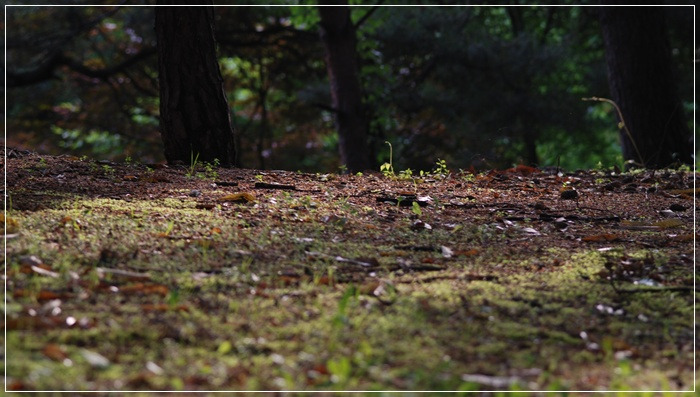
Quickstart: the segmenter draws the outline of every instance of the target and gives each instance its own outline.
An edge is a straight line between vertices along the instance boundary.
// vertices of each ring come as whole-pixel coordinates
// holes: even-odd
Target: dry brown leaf
[[[164,285],[154,284],[138,283],[134,283],[136,284],[127,285],[119,288],[119,291],[125,294],[141,294],[145,295],[156,294],[163,296],[166,296],[170,290]]]
[[[540,171],[539,169],[532,167],[520,164],[513,168],[507,169],[506,172],[513,173],[518,173],[524,176],[528,176],[532,174]]]
[[[5,213],[0,213],[0,225],[2,225],[3,233],[4,234],[12,234],[18,231],[19,225],[18,221],[11,217],[5,217]]]
[[[690,188],[692,189],[679,189],[669,190],[668,192],[672,194],[676,194],[687,195],[696,194],[700,193],[700,188],[694,188],[696,189]]]
[[[476,249],[471,249],[469,250],[458,250],[454,252],[454,255],[457,256],[461,255],[464,256],[473,256],[478,254],[480,250]]]
[[[65,351],[57,344],[49,343],[42,350],[42,354],[51,359],[55,361],[61,362],[68,357]]]
[[[595,235],[587,236],[582,238],[582,241],[589,242],[608,242],[617,241],[619,240],[619,236],[612,234],[597,234],[599,235]]]
[[[61,294],[46,290],[42,290],[35,294],[31,292],[24,289],[18,289],[13,292],[13,297],[18,298],[29,297],[35,295],[38,301],[44,301],[58,299],[62,299],[69,296],[64,293]]]

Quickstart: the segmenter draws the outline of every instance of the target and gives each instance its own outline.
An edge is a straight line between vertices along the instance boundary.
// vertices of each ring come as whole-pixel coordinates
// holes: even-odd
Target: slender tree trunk
[[[356,33],[350,17],[350,10],[345,1],[344,6],[330,7],[319,7],[321,22],[321,36],[326,52],[326,60],[333,106],[336,112],[336,122],[339,138],[339,146],[341,161],[352,172],[363,171],[370,168],[369,151],[367,140],[367,119],[363,108],[356,49]]]
[[[229,110],[217,58],[213,26],[213,7],[168,7],[158,6],[155,11],[159,70],[161,135],[163,140],[166,160],[171,163],[181,161],[189,164],[193,158],[198,156],[198,160],[211,162],[217,159],[222,166],[234,166],[236,162],[235,141]]]
[[[633,142],[622,129],[621,134],[622,147],[625,160],[633,160],[650,168],[662,168],[678,162],[692,164],[692,146],[690,142],[691,136],[673,75],[671,53],[664,18],[664,9],[660,7],[601,7],[600,14],[603,36],[605,43],[609,82],[612,99],[618,104],[627,127],[633,138]]]

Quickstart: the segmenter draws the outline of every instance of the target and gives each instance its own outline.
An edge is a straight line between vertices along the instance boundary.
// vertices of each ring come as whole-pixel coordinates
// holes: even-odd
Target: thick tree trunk
[[[156,30],[158,45],[158,54],[160,97],[160,116],[161,132],[167,161],[171,163],[181,161],[189,164],[197,155],[199,161],[213,162],[217,158],[222,166],[234,166],[236,158],[234,133],[217,58],[213,26],[213,7],[168,7],[158,6],[156,10]]]
[[[662,168],[678,162],[692,164],[692,154],[691,135],[674,80],[670,47],[667,36],[663,7],[601,7],[600,17],[605,44],[609,83],[612,99],[618,104],[627,127],[635,142],[632,142],[624,131],[620,131],[624,160],[633,160],[651,168]]]
[[[362,102],[362,94],[359,76],[356,48],[356,38],[355,29],[350,18],[350,8],[346,5],[337,7],[319,7],[321,22],[321,38],[325,47],[327,68],[329,77],[333,107],[336,112],[336,122],[339,138],[339,146],[341,161],[352,172],[363,171],[370,168],[369,151],[367,140],[367,129],[368,125]]]

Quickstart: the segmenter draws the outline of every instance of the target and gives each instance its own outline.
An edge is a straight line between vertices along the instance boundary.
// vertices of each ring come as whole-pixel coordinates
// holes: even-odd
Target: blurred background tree
[[[352,6],[350,17],[356,27],[358,64],[365,113],[370,161],[375,166],[389,159],[385,140],[393,143],[396,169],[430,170],[438,158],[446,160],[450,168],[504,168],[520,163],[569,169],[623,165],[615,111],[606,103],[582,102],[581,97],[609,97],[604,46],[596,7],[382,7]],[[145,162],[163,161],[158,114],[159,105],[153,7],[9,7],[7,14],[7,144],[50,153],[68,153],[120,160],[128,157]],[[237,134],[238,166],[328,172],[341,167],[323,44],[319,37],[319,15],[316,7],[216,7],[215,16],[219,61]],[[688,8],[665,7],[671,54],[686,123],[692,126],[688,111],[693,109],[693,20]]]

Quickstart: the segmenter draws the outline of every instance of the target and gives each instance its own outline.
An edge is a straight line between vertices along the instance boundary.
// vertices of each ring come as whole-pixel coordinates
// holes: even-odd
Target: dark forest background
[[[367,121],[370,161],[378,168],[390,155],[385,141],[392,142],[394,169],[430,170],[440,158],[451,168],[506,168],[518,163],[569,169],[619,166],[623,164],[616,113],[611,104],[581,100],[585,97],[610,97],[598,7],[396,7],[352,6],[351,18],[356,27],[360,82]],[[7,8],[7,115],[7,145],[29,148],[44,153],[62,153],[123,161],[158,162],[164,160],[159,128],[158,65],[153,7],[22,7]],[[317,7],[214,7],[219,62],[236,132],[238,167],[326,172],[339,170],[338,144]],[[660,18],[665,18],[676,82],[688,124],[694,133],[692,121],[694,60],[692,7],[666,7]]]

